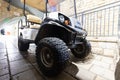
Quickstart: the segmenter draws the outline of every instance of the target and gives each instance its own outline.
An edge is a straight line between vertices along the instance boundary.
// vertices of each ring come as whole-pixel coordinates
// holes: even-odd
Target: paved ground
[[[90,55],[86,60],[81,60],[77,59],[71,55],[71,59],[72,63],[59,75],[54,77],[55,78],[49,78],[44,76],[39,70],[36,63],[35,57],[35,53],[34,51],[35,47],[32,47],[35,45],[31,45],[30,49],[29,49],[28,53],[23,52],[21,53],[19,52],[16,43],[17,45],[17,41],[15,37],[9,36],[0,36],[0,80],[114,80],[114,75],[115,65],[113,59],[113,58],[94,54]]]

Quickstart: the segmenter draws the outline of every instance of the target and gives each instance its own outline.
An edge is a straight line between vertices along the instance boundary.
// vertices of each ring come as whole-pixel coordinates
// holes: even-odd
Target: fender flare
[[[68,40],[70,39],[71,35],[72,34],[76,34],[76,31],[68,26],[65,26],[58,23],[54,21],[51,21],[47,22],[43,22],[45,23],[41,24],[41,28],[40,28],[35,40],[35,44],[37,45],[39,41],[43,38],[48,37],[56,37],[56,36],[53,35],[58,33],[60,34],[62,35],[66,35],[66,37],[70,38]],[[63,37],[62,41],[63,39],[66,43],[67,41],[64,36],[61,37]],[[62,38],[58,36],[57,37],[58,38]],[[63,33],[66,32],[66,34]],[[54,30],[54,34],[53,32]],[[60,32],[61,32],[62,33],[60,33]],[[49,35],[50,36],[48,36],[48,35]],[[68,42],[69,42],[70,41],[68,41]]]

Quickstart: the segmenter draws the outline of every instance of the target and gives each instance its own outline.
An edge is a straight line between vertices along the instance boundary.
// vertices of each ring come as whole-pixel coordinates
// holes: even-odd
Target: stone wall
[[[117,36],[118,34],[118,28],[119,14],[120,10],[119,9],[120,7],[118,6],[116,7],[115,7],[108,9],[96,12],[95,14],[93,13],[88,13],[86,14],[85,12],[84,17],[85,20],[83,20],[83,27],[88,31],[88,35],[90,35],[94,34],[96,36],[94,37],[99,37],[99,35],[104,35],[102,36],[106,35],[104,36],[108,35],[108,33],[111,35]],[[120,0],[76,0],[76,4],[77,12],[78,13],[91,9],[102,6],[108,4],[119,1]],[[64,1],[59,5],[60,7],[59,11],[63,13],[68,16],[74,15],[74,0],[66,0]],[[79,16],[78,18],[81,22],[81,16],[79,19]],[[97,31],[94,31],[95,29]],[[101,28],[101,33],[100,31]],[[114,34],[113,32],[114,30]],[[94,27],[94,30],[93,29]]]
[[[0,0],[0,21],[10,18],[17,17],[23,15],[23,10],[15,7],[11,5],[10,8],[11,6],[10,11],[7,11],[7,9],[8,3],[3,0]]]
[[[86,13],[85,11],[83,14],[83,20],[80,19],[82,19],[81,16],[78,16],[78,20],[81,22],[83,22],[83,26],[85,30],[86,29],[88,33],[88,37],[89,35],[92,36],[90,35],[94,36],[93,35],[96,37],[102,36],[106,36],[110,35],[110,36],[114,35],[112,36],[117,36],[118,34],[118,29],[119,13],[119,9],[120,7],[119,6],[115,6],[117,7],[114,7],[103,10],[95,12],[91,10],[90,11]],[[103,5],[118,1],[119,0],[76,0],[76,4],[77,12],[78,13],[91,9],[102,6]],[[61,12],[68,16],[74,15],[74,3],[73,1],[75,0],[66,0],[60,4],[60,12]],[[102,8],[104,8],[103,6]]]
[[[92,52],[93,54],[104,55],[104,56],[114,58],[114,62],[116,63],[118,61],[119,57],[119,51],[118,38],[114,37],[102,37],[96,38],[98,39],[91,37],[86,38],[90,41],[92,48]]]
[[[84,18],[85,18],[87,19],[83,21],[83,27],[87,30],[88,34],[89,37],[87,38],[90,42],[92,46],[92,52],[96,54],[102,55],[114,58],[115,61],[117,61],[119,57],[119,53],[118,40],[118,36],[117,38],[118,33],[118,29],[119,13],[119,7],[113,7],[115,8],[108,9],[101,11],[99,11],[94,14],[95,13],[89,13],[89,11],[87,15],[85,12]],[[120,0],[76,0],[76,4],[77,12],[78,13],[91,9],[102,6],[103,5],[118,1]],[[64,14],[69,16],[74,15],[74,3],[73,1],[75,0],[66,0],[60,4],[60,12],[64,13]],[[114,36],[108,36],[107,38],[108,32],[111,35],[113,34]],[[91,35],[93,34],[95,35],[90,37],[89,35]],[[81,20],[79,17],[78,19],[81,21]],[[101,28],[101,33],[100,31]],[[99,36],[102,35],[104,36]],[[113,32],[114,30],[114,34]]]
[[[117,1],[120,1],[118,0],[76,0],[76,3],[77,13],[83,12],[83,11],[91,9],[97,7],[107,4]],[[60,5],[60,12],[61,12],[67,15],[73,15],[74,13],[74,0],[67,0],[63,1]]]

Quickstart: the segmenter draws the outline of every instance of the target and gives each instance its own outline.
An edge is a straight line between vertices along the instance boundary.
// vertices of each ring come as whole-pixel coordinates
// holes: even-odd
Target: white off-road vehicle
[[[70,50],[76,58],[85,58],[91,51],[91,47],[90,43],[86,40],[87,33],[82,27],[79,21],[73,18],[70,18],[61,13],[57,12],[50,12],[43,20],[33,16],[26,16],[27,24],[27,26],[23,26],[22,24],[22,20],[19,21],[19,25],[21,25],[19,30],[18,42],[18,46],[20,51],[27,51],[30,43],[35,43],[37,47],[36,48],[36,59],[40,69],[44,75],[49,76],[54,76],[60,73],[66,66],[66,64],[69,60],[69,56]],[[39,24],[39,26],[37,25],[35,24]]]

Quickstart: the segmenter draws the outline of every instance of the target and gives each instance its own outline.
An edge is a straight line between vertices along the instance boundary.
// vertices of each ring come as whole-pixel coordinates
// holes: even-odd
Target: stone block
[[[103,68],[98,66],[99,65],[93,65],[90,70],[92,72],[96,74],[101,75],[104,73],[104,69]]]
[[[32,68],[34,68],[29,64],[31,63],[29,63],[25,60],[21,59],[23,60],[21,60],[10,62],[10,64],[11,68],[10,66],[11,70],[12,75],[13,75],[23,72]]]
[[[116,51],[111,49],[104,49],[104,55],[110,57],[114,57],[114,56],[116,53]]]
[[[16,49],[16,46],[13,45],[16,45],[15,42],[16,44],[16,41],[12,43],[10,39],[9,38],[13,38],[12,37],[8,37],[9,40],[9,42],[7,39],[6,44],[7,49]]]
[[[102,48],[107,49],[117,49],[118,47],[117,48],[117,43],[112,43],[108,42],[110,43],[104,42],[99,42],[99,46]],[[109,41],[109,39],[107,40],[106,38],[106,41]]]
[[[100,76],[98,76],[94,79],[97,80],[106,80],[106,79]]]
[[[109,57],[102,57],[102,60],[100,61],[110,64],[114,64],[114,59]]]
[[[7,49],[9,55],[10,54],[15,53],[19,53],[19,50],[15,48],[10,48],[12,49]]]
[[[114,72],[116,67],[114,64],[111,64],[110,66],[110,70]]]
[[[4,49],[5,47],[6,46],[0,43],[0,49]]]
[[[62,72],[57,76],[51,77],[52,78],[46,77],[43,76],[45,75],[39,75],[45,78],[47,80],[77,80],[74,78],[76,74],[78,71],[77,67],[73,64],[71,65],[70,65]],[[39,74],[43,74],[42,73],[39,69],[37,63],[34,63],[33,65],[35,68],[39,73]]]
[[[77,63],[75,64],[79,67],[85,68],[83,69],[89,70],[91,68],[92,64],[91,63],[93,62],[86,63],[88,62],[83,63],[79,62],[81,63]]]
[[[104,80],[114,80],[114,72],[113,72],[110,70],[96,65],[95,65],[89,70],[92,72],[97,74],[98,75],[103,77],[104,78],[106,79]]]
[[[0,69],[4,69],[8,67],[7,59],[2,59],[4,60],[0,60]]]
[[[9,74],[7,74],[3,76],[0,76],[0,80],[10,80]]]
[[[2,59],[6,59],[7,57],[6,53],[2,52],[0,52],[0,61]]]
[[[11,53],[7,56],[9,56],[9,59],[10,61],[14,61],[18,60],[23,59],[23,56],[19,53],[18,53],[14,52],[16,53]]]
[[[96,65],[103,68],[109,69],[110,65],[110,64],[100,61],[96,60],[95,60],[91,63],[94,65]]]
[[[120,52],[118,48],[116,51],[116,54],[114,54],[114,63],[116,64],[118,61],[120,57],[119,51]]]
[[[40,76],[40,74],[34,69],[30,69],[32,70],[28,70],[18,74],[14,76],[13,77],[14,80],[44,80],[42,76]]]
[[[8,67],[4,67],[6,68],[0,69],[0,76],[2,76],[8,74],[9,74]],[[1,79],[0,78],[0,80],[1,80]]]
[[[95,60],[101,61],[102,57],[103,56],[94,54]]]
[[[94,80],[96,76],[96,74],[94,74],[94,73],[87,70],[81,67],[79,67],[79,71],[76,75],[77,78],[81,80]]]
[[[103,77],[109,80],[115,80],[114,76],[114,72],[110,70],[106,69]]]
[[[92,47],[92,51],[93,53],[102,55],[104,52],[102,48],[96,48]]]
[[[1,21],[5,19],[6,18],[10,17],[14,17],[15,16],[13,12],[15,12],[15,11],[19,13],[21,10],[21,12],[22,12],[22,9],[17,8],[11,5],[11,11],[8,12],[6,8],[8,5],[8,3],[3,0],[1,3],[0,7],[2,11],[0,15],[2,18],[0,20]],[[19,14],[24,14],[22,13]]]
[[[98,47],[98,42],[90,42],[92,47]]]

